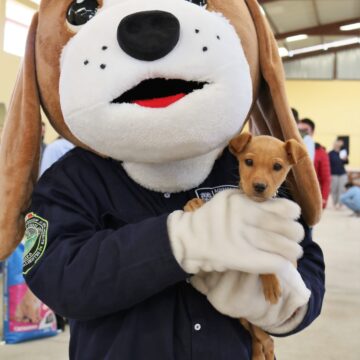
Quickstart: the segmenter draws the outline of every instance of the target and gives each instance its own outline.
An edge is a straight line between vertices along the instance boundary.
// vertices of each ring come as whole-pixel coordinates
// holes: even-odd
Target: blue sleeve
[[[42,160],[41,160],[39,176],[41,176],[47,169],[51,167],[51,165],[55,163],[62,155],[58,150],[56,144],[52,143],[52,144],[47,145],[43,153]]]
[[[177,263],[172,253],[167,232],[167,215],[147,219],[135,224],[115,224],[109,229],[103,228],[98,210],[98,200],[84,182],[80,185],[75,184],[72,178],[71,170],[59,172],[59,166],[54,166],[40,181],[34,192],[31,211],[48,221],[47,245],[44,254],[25,276],[29,286],[38,297],[56,312],[68,318],[84,320],[92,319],[130,308],[176,283],[185,279],[186,274]]]
[[[65,154],[73,148],[74,148],[74,145],[68,141],[64,139],[60,139],[56,140],[52,143],[46,146],[41,160],[40,168],[39,177],[57,161]]]
[[[295,329],[289,333],[275,336],[282,337],[291,335],[299,332],[308,326],[320,315],[324,296],[325,294],[325,267],[323,254],[321,248],[312,239],[312,230],[302,221],[305,231],[305,238],[301,244],[304,250],[304,255],[298,262],[298,270],[302,277],[307,287],[311,292],[311,296],[308,303],[308,310],[301,324]]]

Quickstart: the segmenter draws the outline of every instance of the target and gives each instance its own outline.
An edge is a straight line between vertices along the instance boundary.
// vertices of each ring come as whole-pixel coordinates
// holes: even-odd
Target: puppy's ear
[[[35,14],[31,24],[27,40],[25,55],[16,83],[11,100],[0,144],[0,261],[9,256],[22,239],[24,231],[24,217],[30,202],[31,193],[38,176],[41,130],[40,104],[35,65],[35,43],[38,20],[38,14]]]
[[[289,139],[291,140],[286,141],[284,145],[287,153],[290,164],[293,165],[297,164],[299,161],[307,157],[308,157],[307,149],[306,149],[304,145],[301,144],[297,141],[293,139]]]
[[[252,138],[252,135],[248,132],[243,132],[245,133],[240,134],[231,140],[229,144],[229,148],[231,152],[235,155],[237,155],[241,153],[250,142]]]
[[[279,55],[277,43],[271,30],[266,18],[261,12],[260,6],[256,0],[245,0],[255,25],[259,47],[259,55],[261,79],[258,95],[251,112],[250,117],[250,127],[253,134],[271,135],[285,141],[290,139],[294,139],[301,143],[301,139],[287,99],[285,88],[285,76],[281,59]],[[292,189],[292,195],[295,201],[298,202],[302,209],[302,213],[306,222],[310,225],[314,225],[320,220],[322,209],[322,203],[320,190],[318,182],[311,159],[308,157],[293,167],[292,171],[288,174],[288,181]]]

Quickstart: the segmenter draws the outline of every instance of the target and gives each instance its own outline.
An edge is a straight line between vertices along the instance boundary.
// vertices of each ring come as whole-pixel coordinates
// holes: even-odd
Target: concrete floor
[[[350,212],[345,210],[341,211],[326,210],[322,222],[314,229],[314,239],[320,244],[324,251],[327,268],[327,291],[322,314],[318,320],[308,329],[297,335],[288,338],[275,340],[277,360],[360,360],[360,347],[358,347],[360,332],[360,218],[350,217]],[[16,345],[6,345],[0,346],[0,360],[68,360],[68,331],[55,337]]]

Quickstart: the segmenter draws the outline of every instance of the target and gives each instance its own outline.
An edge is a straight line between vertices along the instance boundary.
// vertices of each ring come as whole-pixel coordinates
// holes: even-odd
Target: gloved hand
[[[245,273],[237,271],[230,271],[223,273],[216,272],[208,273],[199,273],[191,278],[191,283],[197,290],[206,295],[208,300],[217,310],[225,315],[235,318],[245,318],[251,323],[262,328],[266,331],[276,334],[286,333],[296,328],[301,322],[306,314],[308,301],[311,293],[306,287],[300,275],[292,263],[288,262],[287,267],[277,274],[281,286],[282,294],[277,304],[271,304],[265,300],[263,289],[259,275]]]
[[[210,201],[194,212],[176,211],[169,215],[167,224],[170,243],[175,257],[179,264],[187,273],[195,274],[201,271],[211,272],[216,271],[221,272],[231,269],[257,274],[278,272],[287,265],[287,259],[294,262],[303,254],[301,246],[297,243],[303,239],[304,233],[303,227],[295,221],[300,215],[300,209],[298,205],[286,199],[274,199],[261,203],[255,202],[236,190],[226,190],[219,193]]]

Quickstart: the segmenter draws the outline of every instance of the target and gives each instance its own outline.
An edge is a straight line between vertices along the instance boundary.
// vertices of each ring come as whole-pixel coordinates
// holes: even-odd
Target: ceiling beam
[[[335,48],[331,48],[325,51],[326,50],[320,50],[312,52],[296,55],[295,55],[291,57],[283,57],[282,60],[284,62],[289,62],[306,58],[315,57],[315,56],[324,55],[331,53],[336,53],[348,50],[356,49],[360,49],[360,45],[358,44],[350,44],[352,45],[348,45],[340,46]]]
[[[360,22],[360,18],[355,18],[342,21],[326,24],[313,27],[299,29],[297,30],[284,33],[275,34],[276,39],[281,40],[285,39],[285,38],[301,34],[305,34],[311,36],[335,35],[340,36],[360,36],[360,30],[344,31],[340,31],[340,26],[347,25],[355,23]]]

